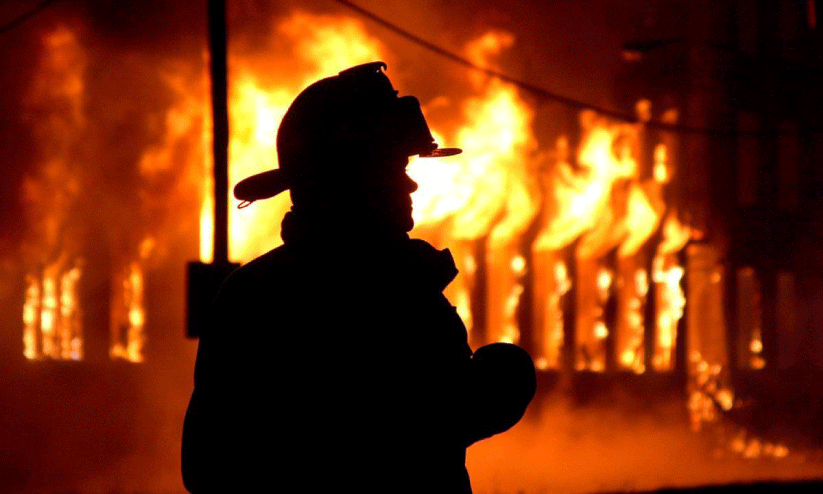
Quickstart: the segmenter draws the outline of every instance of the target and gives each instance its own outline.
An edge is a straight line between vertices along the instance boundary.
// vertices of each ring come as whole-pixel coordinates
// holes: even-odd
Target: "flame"
[[[520,281],[529,268],[526,259],[519,250],[518,240],[536,214],[539,202],[533,177],[528,172],[537,144],[531,128],[534,113],[512,85],[472,73],[470,82],[480,94],[462,103],[461,119],[448,142],[456,142],[465,152],[433,167],[424,160],[412,160],[408,173],[420,186],[413,195],[416,229],[412,233],[425,238],[427,229],[439,225],[453,241],[475,241],[488,234],[487,281],[488,292],[486,341],[518,342],[520,335],[517,313],[524,287]],[[469,43],[465,50],[469,58],[479,64],[488,66],[491,58],[514,44],[514,38],[510,33],[494,31],[485,34]],[[467,302],[470,282],[462,273],[455,282],[461,303]],[[433,134],[442,143],[442,133],[433,127]],[[471,306],[464,312],[471,313]]]
[[[566,263],[562,260],[558,259],[555,253],[534,251],[534,245],[532,256],[535,273],[534,296],[533,324],[535,332],[534,345],[536,366],[541,369],[558,368],[561,364],[561,350],[565,335],[563,309],[562,305],[565,295],[571,290],[572,284]]]
[[[318,15],[296,12],[274,27],[280,42],[290,43],[298,69],[283,76],[282,66],[270,61],[231,52],[229,64],[232,68],[229,101],[230,132],[229,155],[229,179],[231,186],[250,175],[277,167],[276,136],[280,121],[293,100],[302,89],[313,82],[355,65],[375,60],[386,60],[385,50],[377,40],[369,35],[358,21],[347,17]],[[280,221],[291,204],[288,194],[282,194],[266,202],[265,207],[238,209],[231,207],[229,220],[230,256],[233,260],[247,261],[280,244]],[[203,190],[203,201],[201,209],[201,260],[209,262],[213,230],[213,195],[211,183],[205,183]],[[211,175],[211,166],[209,162],[207,176]]]
[[[533,150],[533,140],[529,129],[532,117],[531,111],[517,96],[515,88],[493,80],[483,97],[470,100],[466,106],[467,125],[462,126],[457,135],[458,146],[464,148],[463,161],[463,179],[469,181],[468,188],[472,193],[468,195],[468,202],[454,213],[452,228],[453,237],[459,239],[476,239],[490,232],[491,246],[499,246],[524,230],[535,213],[537,205],[526,170],[528,162],[527,153]]]
[[[539,304],[548,315],[542,323],[549,346],[561,346],[564,332],[560,302],[572,285],[565,261],[557,253],[579,239],[574,248],[577,261],[600,259],[615,248],[619,260],[636,256],[658,228],[666,208],[661,188],[673,178],[668,142],[655,145],[650,176],[640,177],[638,160],[643,124],[617,124],[588,111],[581,114],[582,139],[574,150],[565,136],[557,140],[555,162],[548,167],[545,197],[541,197],[535,172],[539,159],[533,128],[534,112],[514,86],[478,73],[467,73],[475,95],[457,103],[457,116],[445,127],[431,126],[437,140],[462,146],[464,154],[441,161],[436,168],[423,160],[412,160],[408,173],[421,185],[413,197],[418,236],[432,235],[445,242],[467,242],[454,252],[462,273],[448,292],[468,326],[472,326],[472,284],[479,269],[487,286],[487,340],[492,341],[519,341],[518,313],[526,275],[550,284]],[[385,48],[353,18],[296,12],[274,25],[271,43],[287,47],[288,56],[256,53],[241,45],[230,54],[230,185],[254,173],[276,167],[276,131],[289,104],[305,85],[358,63],[388,58]],[[670,210],[663,223],[660,246],[650,274],[648,260],[627,271],[598,261],[588,271],[575,269],[575,275],[592,279],[575,287],[593,292],[588,314],[578,328],[599,345],[612,333],[629,332],[628,344],[619,343],[618,362],[642,373],[643,308],[650,278],[660,287],[663,307],[656,316],[658,348],[669,356],[654,357],[669,362],[684,299],[678,283],[684,272],[669,255],[681,249],[692,233]],[[178,97],[166,115],[164,140],[144,153],[140,163],[141,176],[152,176],[170,169],[179,157],[175,150],[185,142],[201,151],[189,150],[184,157],[202,185],[200,258],[210,260],[212,229],[211,156],[206,150],[210,132],[203,78],[184,77],[171,66],[163,78]],[[285,194],[261,207],[230,211],[230,256],[244,262],[279,244],[279,222],[291,203]],[[112,346],[112,354],[139,360],[141,342],[145,318],[142,300],[144,257],[139,254],[118,282],[126,296],[119,342]],[[53,280],[29,284],[24,312],[25,340],[31,343],[36,324],[50,332],[54,323]],[[493,60],[516,42],[511,34],[493,30],[475,39],[464,50],[474,63],[490,67]],[[625,325],[612,327],[603,314],[605,304],[614,296],[626,298]],[[545,213],[529,256],[522,252],[521,239],[542,203]],[[79,99],[83,93],[82,77],[64,77],[63,96]],[[64,32],[54,36],[49,46],[72,47],[72,36]],[[545,366],[557,365],[559,353],[544,346]],[[485,266],[477,267],[476,246],[485,238]],[[648,121],[652,107],[646,100],[637,104],[642,121]],[[74,105],[69,113],[82,122],[81,106]],[[452,103],[438,98],[425,108]],[[603,368],[602,359],[593,357],[593,367]],[[552,252],[551,262],[537,261]]]
[[[700,432],[704,423],[716,422],[720,417],[721,412],[726,412],[732,409],[734,405],[734,394],[731,388],[725,384],[726,378],[723,366],[719,364],[710,365],[699,352],[695,351],[689,356],[690,371],[689,394],[688,407],[692,429]]]
[[[618,345],[619,365],[638,374],[645,372],[644,355],[645,357],[644,345],[645,321],[643,309],[649,289],[648,272],[643,268],[634,270],[633,283],[628,283],[626,289],[620,293],[627,298],[625,310],[625,324],[618,333]]]
[[[630,187],[626,216],[625,220],[626,236],[618,249],[618,257],[627,257],[635,254],[645,243],[657,228],[661,213],[664,208],[662,201],[659,197],[660,193],[656,188],[654,192],[648,193],[637,183],[632,183]],[[651,203],[656,202],[656,206]]]
[[[663,183],[667,183],[670,179],[670,174],[668,166],[668,148],[663,143],[656,145],[653,156],[654,161],[653,168],[654,179],[658,182]]]
[[[79,282],[82,272],[80,259],[69,263],[63,255],[57,262],[46,267],[37,275],[30,273],[26,276],[26,294],[23,309],[24,330],[23,334],[24,356],[31,360],[46,358],[65,360],[81,360],[83,356],[82,317],[78,302],[79,294]]]
[[[619,159],[613,151],[613,145],[620,134],[633,131],[629,126],[608,126],[605,121],[588,112],[584,112],[580,118],[585,132],[577,159],[578,170],[574,169],[568,161],[561,161],[556,164],[552,178],[552,192],[554,196],[553,213],[537,240],[542,249],[558,249],[570,244],[573,240],[591,231],[598,225],[608,226],[608,220],[613,214],[608,204],[612,186],[617,179],[632,177],[636,168],[636,163],[626,155]],[[578,255],[584,258],[590,258],[601,241],[599,237],[607,235],[610,228],[604,228],[602,232],[588,235],[579,248]],[[558,146],[568,145],[561,141]]]
[[[452,221],[448,227],[451,238],[463,240],[475,240],[489,233],[492,246],[501,247],[525,230],[537,210],[538,204],[536,186],[527,170],[537,146],[531,127],[534,113],[512,85],[472,73],[472,82],[481,95],[466,100],[462,106],[462,122],[447,142],[454,142],[464,150],[463,154],[444,160],[435,168],[424,160],[413,160],[409,167],[409,174],[419,185],[419,189],[413,194],[415,223],[421,227],[437,224],[448,218]],[[468,44],[466,51],[470,59],[479,64],[488,66],[490,57],[511,46],[515,39],[510,34],[503,32],[489,32]],[[433,128],[433,134],[440,143],[442,133]]]
[[[270,91],[261,87],[253,74],[246,72],[239,75],[232,85],[229,113],[231,119],[229,153],[229,181],[233,184],[252,174],[277,167],[276,138],[277,126],[295,95],[283,90]],[[290,206],[288,194],[282,194],[266,202],[266,207],[238,209],[230,207],[229,222],[230,254],[232,258],[246,261],[280,244],[279,232],[280,220]]]
[[[24,356],[30,360],[38,358],[39,352],[37,341],[39,332],[39,319],[41,296],[39,280],[31,274],[26,274],[26,285],[25,300],[23,310],[23,317],[24,329],[23,334]]]
[[[657,296],[657,308],[656,327],[657,331],[653,361],[654,369],[660,371],[671,370],[674,364],[672,358],[676,340],[678,324],[683,315],[686,302],[685,294],[681,286],[681,281],[685,273],[684,268],[680,265],[676,255],[686,244],[691,237],[692,232],[690,228],[681,224],[677,218],[676,212],[672,210],[665,219],[662,230],[663,237],[657,248],[657,252],[653,260],[652,278],[658,287]]]
[[[70,211],[74,208],[82,191],[82,169],[76,158],[86,124],[83,112],[84,100],[86,56],[75,34],[66,27],[60,26],[41,37],[43,51],[34,74],[29,93],[24,101],[24,114],[30,119],[33,136],[41,145],[41,161],[37,169],[24,178],[22,193],[29,229],[23,248],[28,265],[23,313],[23,354],[28,359],[50,358],[79,360],[83,358],[82,315],[78,302],[82,260],[76,253],[78,249],[76,235],[71,229]]]
[[[657,251],[661,255],[675,253],[681,250],[692,237],[692,229],[687,226],[682,225],[677,218],[676,212],[673,209],[667,216],[663,224],[663,239],[659,245]]]
[[[665,267],[665,259],[661,256],[656,256],[653,263],[654,268],[652,276],[654,281],[659,286],[658,299],[659,308],[657,316],[657,338],[653,362],[656,370],[670,370],[673,365],[672,356],[677,334],[677,325],[682,316],[686,301],[684,293],[680,284],[684,274],[684,269],[677,264]]]
[[[453,142],[464,149],[464,155],[441,161],[436,168],[422,160],[412,160],[408,172],[420,186],[414,196],[414,218],[419,230],[412,233],[425,238],[424,228],[446,224],[446,236],[454,241],[473,241],[488,234],[490,248],[500,250],[500,255],[488,257],[501,265],[488,266],[488,274],[500,282],[489,284],[501,290],[490,295],[490,326],[498,333],[487,335],[494,340],[516,341],[519,335],[516,313],[524,287],[518,280],[527,270],[525,258],[511,248],[536,214],[538,204],[536,186],[527,170],[537,145],[531,129],[533,112],[519,96],[515,87],[487,77],[474,77],[471,81],[479,95],[462,102],[462,120],[445,132],[433,125],[432,131],[439,142]],[[276,134],[279,123],[290,103],[302,88],[314,81],[356,64],[387,57],[381,44],[369,36],[358,21],[338,16],[320,16],[297,12],[275,26],[275,31],[291,45],[298,70],[279,78],[269,75],[276,64],[230,53],[231,79],[230,110],[231,126],[230,151],[230,180],[232,184],[250,175],[276,166]],[[282,195],[267,202],[266,207],[230,210],[230,255],[235,260],[246,261],[279,244],[280,219],[290,206],[289,197]],[[465,51],[478,63],[488,64],[488,59],[512,45],[515,39],[507,32],[490,32],[469,43]],[[204,188],[201,216],[201,259],[208,261],[212,232],[212,195],[210,189]],[[470,292],[467,275],[460,276],[447,293],[471,328]],[[458,265],[470,264],[471,249],[467,249],[464,259],[456,258]],[[511,269],[511,261],[522,260],[519,268]],[[455,249],[458,258],[462,251]]]
[[[640,177],[637,159],[643,125],[615,124],[590,112],[582,112],[580,118],[583,134],[574,167],[569,159],[573,152],[566,137],[562,136],[556,141],[555,160],[546,177],[547,191],[543,223],[532,249],[535,257],[566,248],[576,240],[575,253],[579,260],[600,259],[616,247],[617,263],[623,267],[623,259],[638,259],[627,264],[645,263],[639,253],[658,229],[666,208],[663,198],[663,186],[671,177],[668,145],[661,143],[655,146],[652,177]],[[622,283],[618,286],[617,365],[641,373],[645,371],[643,345],[645,328],[643,310],[648,290],[648,275],[645,269],[632,272],[621,269],[619,279],[635,279],[634,283]],[[604,350],[597,342],[606,338],[610,331],[602,317],[603,306],[608,300],[613,275],[603,270],[596,272],[586,268],[577,275],[598,277],[590,287],[588,282],[578,286],[599,291],[599,301],[584,294],[578,296],[578,351],[585,362],[576,367],[592,368],[591,362],[597,361]],[[690,237],[692,231],[676,222],[676,215],[670,213],[664,226],[662,250],[670,253],[678,251]],[[677,307],[664,308],[664,318],[671,322],[661,340],[673,341],[671,325],[676,325]],[[641,121],[648,121],[651,109],[649,101],[640,101],[637,108]],[[676,305],[679,299],[668,293],[665,302]],[[545,275],[538,277],[538,285],[545,282]],[[675,118],[671,112],[667,112],[665,119]],[[604,365],[598,361],[596,365],[600,369]]]
[[[636,125],[613,124],[591,112],[581,112],[581,122],[584,132],[577,158],[577,169],[566,158],[570,154],[568,141],[564,136],[558,140],[556,153],[559,157],[549,177],[550,200],[547,207],[550,212],[536,240],[536,249],[545,251],[561,249],[580,237],[577,255],[588,259],[598,257],[619,244],[618,256],[623,257],[633,255],[655,231],[664,206],[659,185],[652,180],[641,182],[638,178],[638,168],[633,149],[637,147],[640,127]]]
[[[111,344],[109,350],[110,358],[115,359],[121,359],[136,363],[144,362],[143,350],[145,339],[144,329],[146,317],[144,305],[144,279],[143,268],[139,262],[134,261],[130,263],[124,271],[120,285],[114,287],[115,291],[120,293],[120,297],[114,301],[115,305],[112,310]]]

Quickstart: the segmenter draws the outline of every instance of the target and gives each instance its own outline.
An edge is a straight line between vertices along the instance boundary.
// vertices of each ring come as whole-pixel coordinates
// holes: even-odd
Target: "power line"
[[[415,43],[437,54],[453,61],[470,69],[482,72],[486,74],[517,86],[544,97],[575,108],[584,109],[590,109],[615,119],[635,123],[637,119],[618,111],[600,107],[552,92],[529,83],[515,78],[489,68],[478,66],[467,59],[427,41],[409,32],[346,0],[334,0],[350,9]]]
[[[346,0],[334,0],[334,1],[412,42],[438,55],[448,59],[465,67],[485,74],[516,86],[539,97],[557,102],[564,105],[582,110],[591,110],[613,119],[629,123],[641,123],[637,117],[612,109],[601,107],[553,92],[528,82],[489,68],[480,66],[453,52],[434,44],[367,10]],[[795,129],[762,129],[758,130],[718,129],[682,125],[650,120],[642,122],[646,127],[673,132],[689,134],[734,135],[796,135],[802,133],[819,133],[823,129],[817,128]]]
[[[57,1],[59,0],[43,0],[29,11],[25,12],[13,20],[1,26],[0,27],[0,35],[1,35],[13,29]]]

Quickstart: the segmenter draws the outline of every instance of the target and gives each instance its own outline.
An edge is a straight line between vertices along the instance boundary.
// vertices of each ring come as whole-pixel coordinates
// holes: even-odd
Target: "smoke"
[[[731,449],[732,428],[726,424],[716,424],[698,433],[689,430],[683,397],[672,388],[656,389],[647,382],[642,388],[589,383],[587,393],[591,397],[582,402],[579,387],[575,393],[556,390],[536,398],[523,421],[507,432],[469,447],[467,464],[474,491],[478,494],[507,493],[565,493],[638,491],[737,482],[819,478],[823,473],[823,462],[818,456],[794,450],[784,459],[767,458],[745,459]]]
[[[0,208],[0,283],[2,347],[4,378],[0,378],[0,443],[9,446],[0,455],[0,489],[105,492],[122,490],[172,491],[181,489],[178,460],[180,428],[190,386],[194,344],[183,339],[184,262],[195,258],[200,185],[185,164],[196,162],[207,150],[200,139],[207,107],[196,108],[194,118],[184,119],[174,108],[205,99],[205,2],[112,2],[89,0],[82,2],[59,2],[0,40],[6,70],[0,71],[0,101],[6,110],[0,146],[5,165],[0,191],[9,207]],[[684,397],[674,392],[660,397],[615,390],[585,403],[556,390],[538,399],[523,422],[508,432],[470,447],[468,465],[476,492],[579,492],[648,489],[662,486],[823,475],[822,465],[792,455],[783,460],[744,460],[729,452],[723,433],[689,431]],[[364,0],[361,5],[454,52],[489,29],[506,30],[516,37],[515,46],[493,62],[499,70],[571,97],[608,106],[617,98],[611,82],[618,67],[620,42],[631,38],[642,2],[584,2],[565,0],[551,4],[522,2],[512,6],[433,0],[395,4]],[[55,203],[64,223],[49,249],[67,246],[94,261],[85,274],[88,333],[105,342],[109,288],[118,266],[145,255],[154,269],[146,273],[148,345],[143,367],[27,367],[21,372],[22,244],[40,249],[46,262],[53,254],[42,245],[39,208]],[[229,2],[230,49],[261,67],[261,76],[283,81],[299,61],[290,60],[290,39],[274,36],[279,22],[298,7],[312,14],[351,14],[332,1],[312,3],[240,0]],[[466,93],[467,71],[361,19],[392,55],[388,73],[401,93],[418,96],[432,110],[432,120],[453,127]],[[82,129],[71,119],[72,107],[63,98],[32,98],[32,88],[49,53],[41,40],[58,29],[69,29],[82,53]],[[552,146],[559,126],[558,107],[537,101],[535,129],[552,129],[535,135],[543,150]],[[58,136],[42,124],[45,115],[71,131]],[[25,201],[24,182],[51,202]],[[45,90],[56,89],[55,79],[44,79]],[[46,172],[58,157],[65,166]]]

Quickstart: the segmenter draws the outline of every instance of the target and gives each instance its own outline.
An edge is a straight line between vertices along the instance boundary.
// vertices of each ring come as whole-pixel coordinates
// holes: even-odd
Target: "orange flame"
[[[643,307],[650,277],[659,287],[661,309],[657,315],[657,362],[668,365],[683,304],[679,283],[683,271],[673,256],[691,236],[690,228],[680,225],[672,211],[662,224],[662,240],[650,273],[647,259],[624,269],[596,261],[615,248],[618,260],[635,257],[658,228],[665,209],[661,189],[672,177],[668,145],[657,144],[649,177],[641,177],[637,158],[644,124],[616,124],[587,111],[579,117],[584,132],[578,149],[570,150],[566,138],[557,140],[557,159],[549,171],[545,216],[529,257],[521,251],[520,238],[536,215],[542,199],[536,183],[537,141],[532,131],[534,112],[513,86],[474,72],[468,77],[477,95],[459,103],[458,122],[447,129],[432,128],[437,140],[462,146],[465,154],[441,161],[437,167],[414,159],[408,172],[421,186],[414,196],[415,234],[463,246],[453,248],[462,273],[448,293],[471,328],[471,288],[476,271],[484,268],[487,287],[487,341],[519,341],[518,308],[529,269],[540,269],[532,276],[549,284],[540,305],[549,315],[543,322],[545,367],[559,363],[559,347],[564,333],[560,301],[572,285],[567,266],[556,252],[579,239],[576,249],[576,274],[575,285],[592,296],[584,300],[585,323],[574,329],[596,348],[615,333],[628,332],[628,344],[619,343],[618,362],[642,373]],[[276,43],[290,47],[290,60],[284,64],[236,49],[230,54],[231,86],[230,183],[276,166],[276,131],[290,102],[306,84],[361,62],[388,58],[384,47],[354,19],[297,12],[274,25]],[[185,158],[202,184],[201,259],[210,259],[212,232],[211,158],[206,146],[210,132],[201,78],[196,85],[172,69],[163,77],[178,98],[166,115],[164,140],[144,153],[140,163],[141,175],[150,176],[168,169],[179,157],[175,150],[183,142],[197,142]],[[280,220],[291,204],[285,193],[257,208],[230,211],[230,256],[244,262],[279,244]],[[131,263],[122,279],[123,331],[112,346],[112,355],[139,360],[146,314],[142,306],[143,257]],[[24,312],[25,341],[36,341],[35,326],[52,332],[57,282],[46,276],[29,284]],[[515,38],[506,32],[488,32],[468,44],[465,51],[474,63],[491,67],[490,60],[512,46]],[[42,92],[59,86],[59,95],[72,101],[70,116],[82,124],[79,102],[83,90],[82,77],[73,77],[62,55],[50,70],[65,84],[40,84]],[[609,327],[602,310],[619,285],[633,288],[616,296],[627,297],[626,326]],[[56,50],[80,52],[71,33],[59,32],[46,42]],[[475,256],[478,239],[487,239],[485,265],[479,267]],[[589,369],[603,370],[600,350],[591,351]],[[649,102],[637,104],[643,122],[652,114]],[[551,262],[537,261],[551,253]]]
[[[71,232],[67,232],[70,211],[81,192],[81,182],[77,164],[73,159],[86,121],[83,112],[84,73],[86,64],[85,54],[76,36],[67,28],[59,27],[42,37],[43,53],[33,78],[30,92],[24,103],[27,113],[49,116],[31,122],[34,136],[41,144],[43,161],[35,172],[25,177],[22,190],[30,230],[24,251],[30,265],[26,278],[26,290],[23,311],[23,342],[25,358],[82,359],[83,349],[81,313],[78,303],[78,282],[82,274],[82,260],[74,254],[76,246],[72,244]]]
[[[270,61],[262,61],[230,54],[232,73],[230,88],[230,109],[229,179],[232,186],[247,176],[277,167],[276,136],[280,121],[291,102],[304,87],[315,81],[357,64],[386,59],[383,47],[376,39],[368,35],[360,22],[345,17],[316,15],[297,12],[278,24],[275,29],[281,40],[292,44],[299,71],[280,77],[273,77],[268,73],[277,70]],[[230,208],[229,228],[230,242],[230,256],[233,260],[247,261],[280,244],[280,221],[291,205],[288,194],[282,194],[266,202],[265,207],[238,209]],[[210,184],[206,184],[201,215],[201,259],[208,262],[210,254],[203,251],[211,248],[213,198]],[[272,85],[271,79],[280,79],[279,85]]]
[[[120,286],[114,286],[115,291],[120,293],[119,299],[114,301],[116,305],[112,309],[112,320],[111,343],[109,352],[111,359],[121,359],[136,363],[144,362],[144,358],[142,350],[145,342],[145,334],[144,330],[146,317],[144,305],[144,279],[143,268],[139,262],[131,262],[125,271]]]
[[[534,113],[512,85],[472,73],[471,82],[481,94],[464,102],[462,106],[462,121],[449,142],[456,142],[465,152],[461,155],[444,161],[435,168],[421,160],[412,161],[408,173],[420,186],[413,196],[415,221],[419,228],[416,232],[425,238],[425,229],[439,224],[451,240],[472,242],[488,234],[487,278],[488,296],[486,341],[518,342],[520,335],[517,311],[524,288],[520,280],[526,274],[527,262],[519,251],[518,240],[536,214],[539,203],[536,183],[528,171],[537,147],[531,127]],[[489,66],[489,58],[499,54],[514,43],[513,35],[503,32],[490,32],[469,43],[466,49],[469,58],[479,65]],[[463,314],[471,314],[469,291],[474,268],[460,275],[448,292]],[[458,265],[474,265],[473,254],[455,248]]]
[[[24,355],[27,359],[36,359],[47,358],[65,360],[79,360],[83,359],[82,314],[78,305],[79,291],[78,283],[82,273],[78,260],[69,264],[64,257],[44,269],[39,276],[27,274],[27,286],[23,312],[24,331],[23,335]]]
[[[464,148],[464,155],[441,161],[436,168],[421,160],[410,163],[409,173],[421,186],[413,196],[415,221],[419,229],[412,233],[426,237],[421,230],[448,220],[447,237],[457,240],[473,240],[488,234],[492,248],[507,249],[526,228],[537,210],[536,187],[526,170],[536,146],[531,130],[532,113],[513,86],[485,78],[478,78],[473,81],[481,95],[463,103],[463,123],[450,133],[455,138],[446,140]],[[271,64],[234,54],[230,60],[233,69],[230,100],[231,133],[230,150],[230,182],[234,183],[251,174],[276,167],[276,132],[283,115],[298,91],[313,81],[356,64],[387,57],[383,47],[366,33],[360,23],[345,17],[317,16],[298,12],[278,24],[274,30],[292,45],[298,61],[290,63],[301,68],[287,77],[270,77]],[[280,219],[290,206],[290,199],[284,194],[267,202],[265,207],[232,210],[230,216],[231,258],[246,261],[279,244]],[[507,328],[494,339],[517,340],[519,332],[514,321],[523,286],[516,280],[525,274],[525,260],[522,268],[511,271],[511,263],[523,258],[514,252],[496,257],[501,267],[490,270],[502,276],[503,291],[491,298],[498,301],[492,312],[503,314],[506,321],[494,325]],[[506,33],[488,33],[470,44],[467,50],[474,59],[483,60],[511,45],[514,37]],[[201,259],[210,260],[205,250],[210,247],[212,198],[210,190],[205,190],[201,218]],[[469,294],[465,280],[458,280],[448,292],[470,327]],[[467,255],[456,260],[465,273],[472,261]],[[441,143],[443,132],[433,127],[433,133]]]

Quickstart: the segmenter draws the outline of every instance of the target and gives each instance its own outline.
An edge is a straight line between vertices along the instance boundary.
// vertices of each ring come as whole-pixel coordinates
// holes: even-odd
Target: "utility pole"
[[[228,143],[229,139],[227,97],[227,42],[225,0],[208,0],[208,30],[210,54],[211,95],[212,103],[213,137],[214,214],[213,264],[228,263]]]
[[[213,143],[214,222],[213,260],[211,265],[196,261],[188,263],[187,294],[187,337],[197,338],[207,318],[208,310],[221,284],[231,272],[240,265],[229,262],[228,251],[228,144],[229,140],[228,117],[227,38],[225,0],[207,0],[208,34],[210,53],[211,96],[212,103]]]

